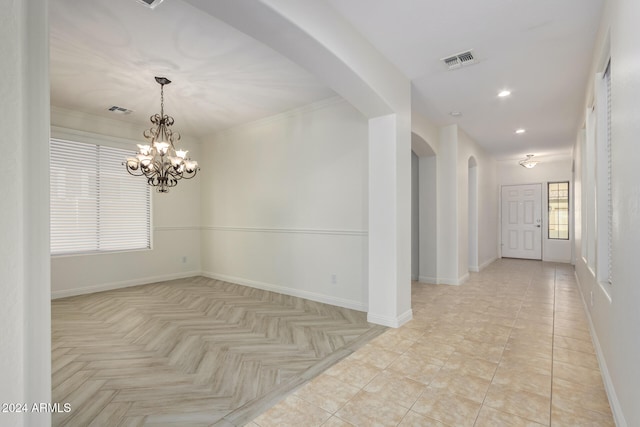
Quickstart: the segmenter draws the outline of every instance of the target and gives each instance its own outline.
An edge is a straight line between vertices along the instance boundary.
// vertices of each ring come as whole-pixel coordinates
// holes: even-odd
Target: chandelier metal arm
[[[144,131],[143,136],[150,141],[150,145],[138,145],[139,149],[135,157],[127,159],[123,164],[131,175],[138,176],[145,176],[149,185],[156,187],[158,192],[168,192],[170,188],[176,186],[180,179],[192,179],[200,169],[197,162],[187,157],[188,150],[176,150],[175,143],[181,139],[179,132],[174,132],[170,128],[174,123],[173,117],[164,114],[164,85],[171,83],[169,79],[162,77],[155,77],[156,81],[161,85],[161,98],[160,113],[150,116],[150,121],[154,126]]]

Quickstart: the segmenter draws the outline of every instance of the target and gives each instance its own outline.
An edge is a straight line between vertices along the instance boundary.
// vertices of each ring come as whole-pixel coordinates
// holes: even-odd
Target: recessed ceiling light
[[[514,132],[517,134],[522,134],[526,132],[526,130],[522,128],[518,129]]]
[[[462,113],[459,111],[453,111],[449,113],[450,115],[454,117],[458,117],[462,116]]]
[[[507,90],[503,90],[498,93],[499,98],[500,97],[506,97],[510,95],[511,95],[511,91]]]

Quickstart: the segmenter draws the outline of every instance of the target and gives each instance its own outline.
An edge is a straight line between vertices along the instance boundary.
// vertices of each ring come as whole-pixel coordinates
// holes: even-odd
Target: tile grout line
[[[331,367],[338,364],[353,354],[359,349],[367,344],[372,340],[384,334],[389,329],[385,327],[373,327],[367,332],[347,343],[336,351],[310,367],[298,376],[305,380],[293,386],[279,395],[278,400],[272,407],[288,397],[295,395],[296,391],[312,381]],[[312,372],[325,362],[330,361],[332,355],[338,355],[338,353],[347,353],[336,359],[330,365],[326,366],[319,372],[306,378],[306,374]],[[334,412],[330,412],[301,397],[297,396],[300,399],[321,409],[330,414],[329,419],[334,416],[338,418],[336,414],[341,409],[352,399],[347,400],[343,405]],[[265,410],[260,410],[253,417],[251,421],[255,422],[254,420],[258,418],[261,414],[266,412],[269,408]],[[223,419],[230,421],[227,417],[238,410],[235,410],[228,413]],[[364,391],[364,388],[368,383],[359,389],[359,391]],[[244,406],[238,409],[246,408]]]
[[[485,404],[486,398],[488,394],[488,390],[493,382],[498,369],[502,361],[507,344],[512,334],[514,329],[526,297],[526,295],[529,290],[531,286],[532,280],[530,280],[525,291],[516,315],[511,327],[509,335],[502,350],[500,358],[498,361],[497,365],[486,392],[475,420],[474,421],[474,427],[477,422],[481,411]],[[503,410],[499,412],[504,412]]]
[[[549,426],[553,425],[552,424],[553,404],[553,393],[554,373],[553,375],[554,367],[554,361],[555,331],[556,309],[557,273],[557,265],[554,269],[553,307],[552,335],[551,358],[551,385],[550,396],[549,419]]]
[[[423,395],[433,380],[433,378],[428,385],[427,383],[423,388],[423,389],[409,408],[398,424],[399,426],[405,418],[413,409],[413,408]],[[439,373],[442,368],[442,367],[446,365],[446,360],[443,365],[439,368],[438,373]],[[426,329],[423,335],[423,336],[427,334]],[[449,355],[447,359],[451,357],[451,355]],[[401,354],[405,354],[408,350],[403,353]],[[429,326],[430,330],[431,326]]]

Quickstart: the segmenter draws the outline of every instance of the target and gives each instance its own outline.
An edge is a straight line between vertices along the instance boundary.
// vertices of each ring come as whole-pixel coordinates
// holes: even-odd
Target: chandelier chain
[[[161,113],[160,111],[161,118],[164,117],[164,93],[163,88],[164,90],[164,84],[161,84]]]

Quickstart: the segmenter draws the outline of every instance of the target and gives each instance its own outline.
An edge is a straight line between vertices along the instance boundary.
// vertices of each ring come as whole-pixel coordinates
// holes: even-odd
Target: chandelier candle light
[[[171,84],[170,80],[164,77],[154,77],[161,86],[161,103],[160,114],[156,114],[150,117],[150,121],[155,126],[143,132],[144,137],[150,140],[150,145],[137,144],[139,149],[135,157],[129,158],[123,163],[130,174],[136,176],[145,176],[149,185],[154,186],[158,192],[165,193],[172,187],[176,186],[180,179],[192,179],[200,169],[197,162],[187,157],[188,151],[175,148],[174,143],[180,140],[180,134],[169,129],[174,123],[173,117],[164,114],[164,98],[163,91],[164,85]]]

